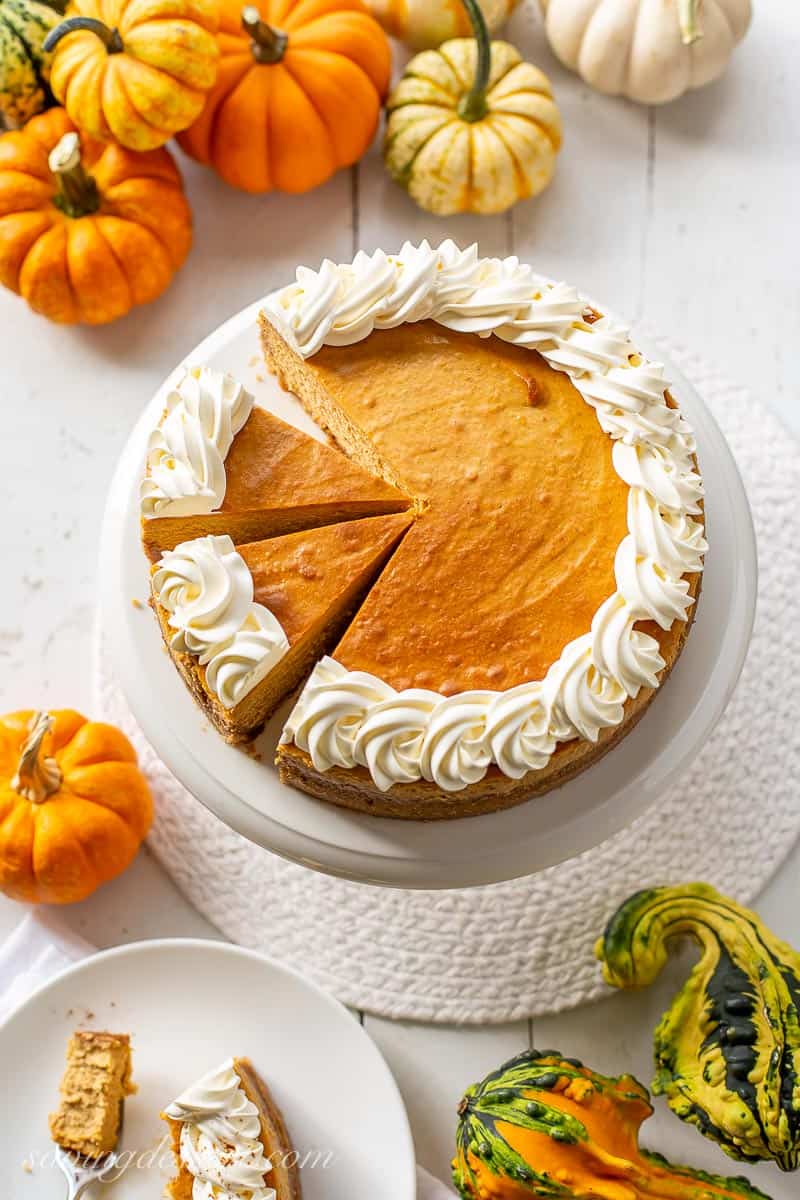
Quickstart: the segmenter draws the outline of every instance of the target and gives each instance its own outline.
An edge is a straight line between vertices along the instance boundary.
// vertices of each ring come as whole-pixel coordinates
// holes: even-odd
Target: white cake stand
[[[637,728],[598,764],[562,788],[506,812],[455,821],[425,823],[380,819],[339,809],[280,784],[272,759],[288,703],[259,738],[257,758],[227,745],[210,726],[188,694],[163,647],[158,628],[148,608],[148,566],[139,543],[138,491],[148,435],[160,416],[167,381],[145,409],[122,454],[109,495],[101,542],[102,626],[116,676],[134,714],[156,752],[188,790],[234,830],[271,851],[315,869],[361,881],[410,888],[463,887],[496,882],[529,874],[590,849],[626,826],[660,798],[694,759],[721,715],[737,682],[750,638],[755,610],[757,574],[755,539],[749,508],[738,470],[720,430],[691,384],[669,363],[667,372],[682,406],[697,432],[698,452],[706,484],[706,512],[710,543],[701,601],[686,652]],[[260,365],[255,304],[224,323],[185,359],[232,371],[255,393],[258,402],[310,434],[323,437],[293,398],[285,394]]]

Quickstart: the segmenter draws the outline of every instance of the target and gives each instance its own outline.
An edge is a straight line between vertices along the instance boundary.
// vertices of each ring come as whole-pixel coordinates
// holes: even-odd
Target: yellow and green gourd
[[[699,943],[702,956],[655,1030],[655,1093],[665,1095],[674,1113],[720,1144],[731,1157],[744,1161],[773,1160],[786,1172],[800,1166],[800,955],[769,932],[758,916],[702,883],[651,889],[631,896],[616,912],[595,949],[608,984],[622,988],[641,988],[656,980],[676,939],[687,936]]]
[[[606,1077],[555,1051],[525,1051],[467,1090],[460,1106],[456,1154],[453,1164],[453,1180],[463,1200],[613,1200],[769,1200],[744,1178],[729,1179],[669,1163],[662,1155],[640,1149],[638,1143],[639,1127],[653,1112],[647,1091],[633,1076]]]
[[[46,75],[49,56],[42,47],[47,34],[62,20],[57,7],[35,0],[0,0],[0,128],[17,128],[45,107],[49,99]]]

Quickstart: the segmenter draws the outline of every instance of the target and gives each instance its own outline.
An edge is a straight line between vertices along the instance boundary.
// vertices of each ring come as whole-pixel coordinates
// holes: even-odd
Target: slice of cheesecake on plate
[[[282,1115],[263,1080],[247,1058],[230,1058],[192,1085],[164,1110],[161,1117],[169,1124],[177,1172],[166,1190],[171,1200],[189,1200],[199,1195],[233,1197],[237,1200],[300,1200],[301,1188],[297,1159]]]
[[[118,1140],[124,1099],[135,1090],[131,1082],[131,1051],[129,1035],[80,1030],[73,1034],[68,1044],[66,1069],[60,1087],[61,1098],[58,1110],[50,1116],[50,1129],[53,1140],[63,1148],[91,1158],[99,1158],[115,1149]]]
[[[223,736],[233,744],[254,738],[282,699],[308,674],[317,658],[334,643],[414,518],[402,513],[334,524],[237,546],[229,535],[211,535],[187,541],[164,553],[151,572],[152,600],[168,650],[191,693]]]
[[[324,524],[407,510],[412,502],[391,483],[254,404],[253,396],[231,375],[204,367],[188,368],[167,395],[163,412],[149,439],[145,472],[140,491],[142,542],[151,561],[185,541],[211,534],[227,533],[238,544]]]

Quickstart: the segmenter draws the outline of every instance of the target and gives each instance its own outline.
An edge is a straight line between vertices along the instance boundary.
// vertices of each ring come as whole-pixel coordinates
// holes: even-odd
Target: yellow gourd
[[[141,151],[159,148],[178,132],[190,126],[202,110],[207,92],[216,81],[219,53],[215,35],[218,23],[217,0],[109,0],[101,6],[97,0],[74,0],[67,18],[46,37],[45,50],[54,51],[49,86],[77,126],[99,140],[114,140],[126,148]]]

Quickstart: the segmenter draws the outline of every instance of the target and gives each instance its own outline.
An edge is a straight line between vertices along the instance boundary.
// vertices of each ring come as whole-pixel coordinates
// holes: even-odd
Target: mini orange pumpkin
[[[382,100],[388,90],[392,56],[385,33],[359,0],[260,0],[259,6],[242,6],[241,0],[222,0],[219,40],[221,59],[218,79],[197,122],[178,138],[181,147],[194,158],[213,167],[229,183],[248,192],[261,193],[276,189],[295,194],[323,184],[337,169],[353,164],[364,154],[377,128]]]
[[[151,302],[165,290],[191,246],[191,214],[177,167],[165,148],[140,154],[78,134],[64,109],[53,109],[32,119],[24,129],[0,136],[0,284],[20,294],[34,310],[57,322],[99,324],[124,316],[134,305]]]
[[[135,753],[127,738],[111,725],[90,722],[76,712],[66,710],[50,713],[17,712],[0,717],[0,890],[15,900],[64,904],[79,901],[122,872],[130,864],[151,824],[153,807],[149,786],[138,768]]]

